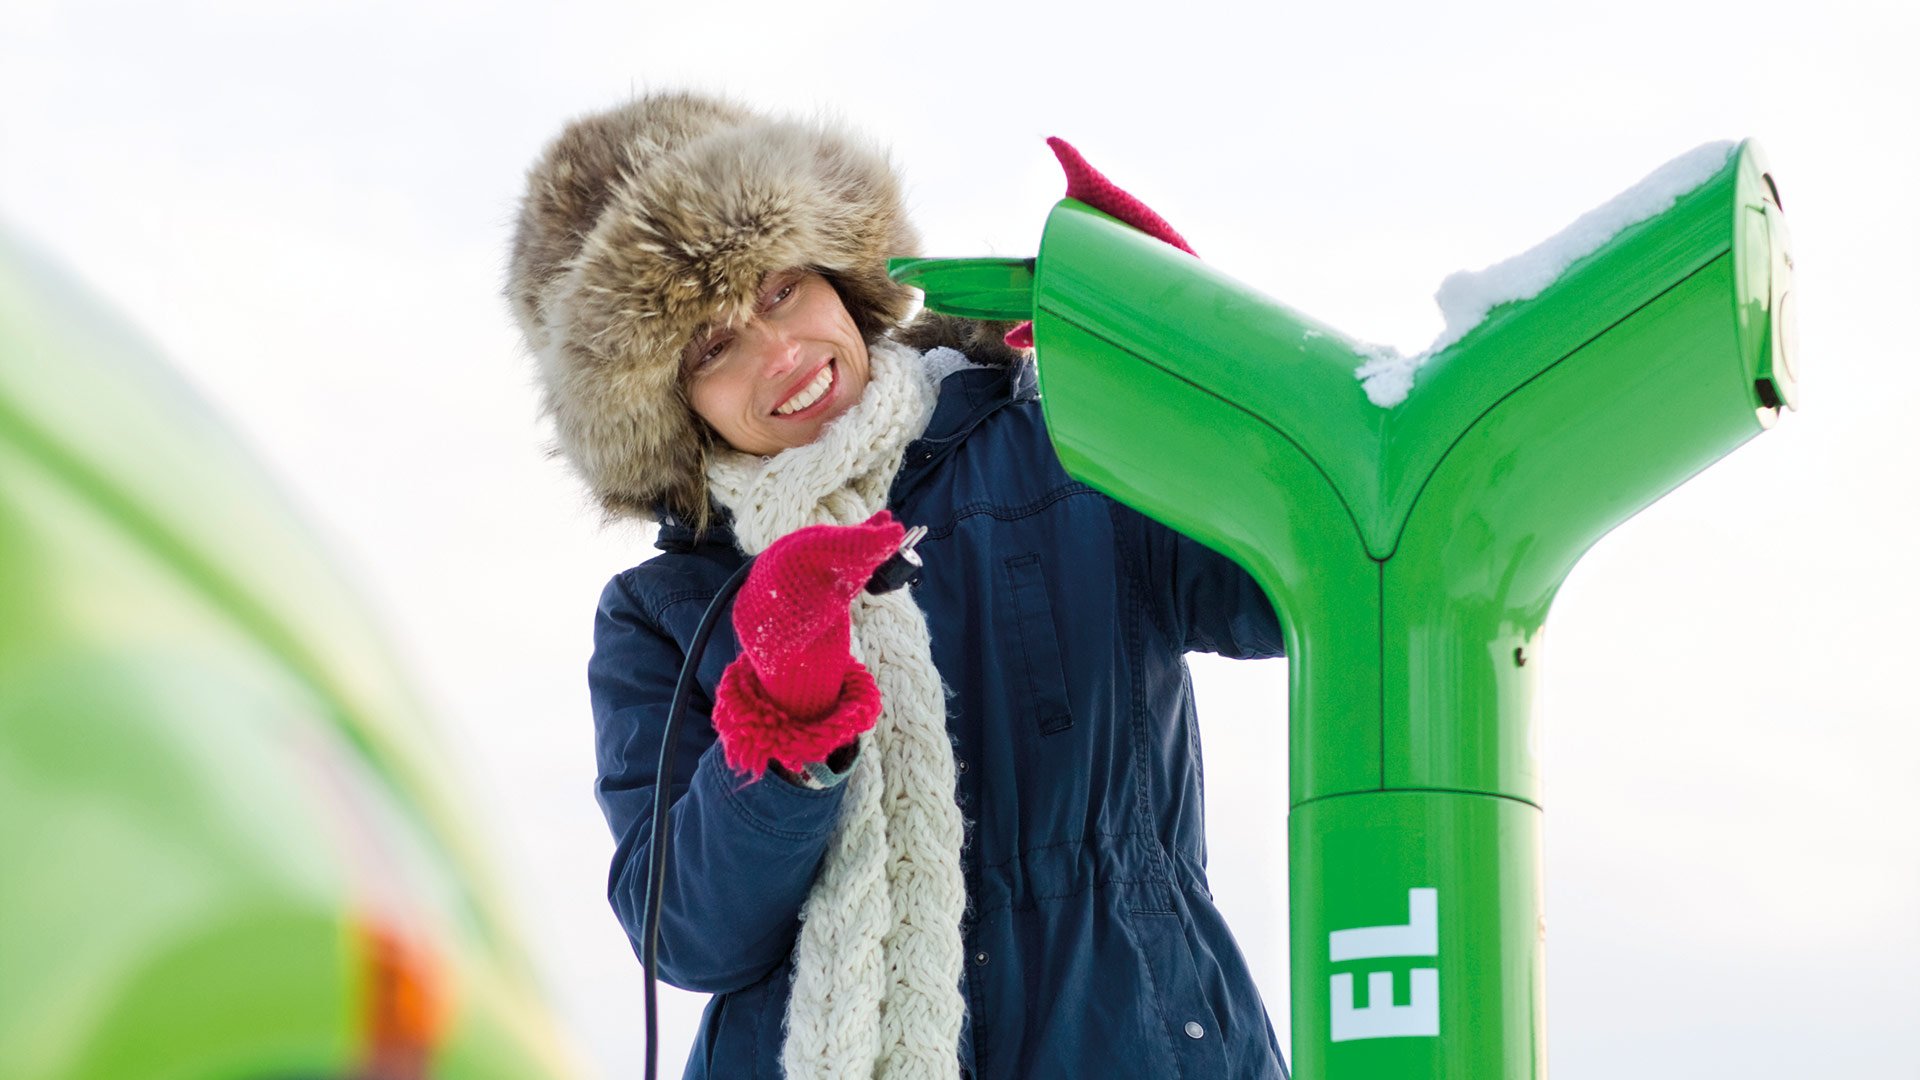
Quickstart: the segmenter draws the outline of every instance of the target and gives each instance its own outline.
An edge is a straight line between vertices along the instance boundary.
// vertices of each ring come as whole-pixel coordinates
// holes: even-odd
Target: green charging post
[[[1538,643],[1554,594],[1580,556],[1608,531],[1772,424],[1796,399],[1790,306],[1792,262],[1778,192],[1754,142],[1703,146],[1508,268],[1518,291],[1449,279],[1470,314],[1423,357],[1385,356],[1097,210],[1067,198],[1048,216],[1036,259],[901,260],[892,269],[936,310],[982,318],[1032,320],[1047,425],[1070,474],[1234,557],[1262,584],[1284,627],[1290,660],[1290,886],[1293,1067],[1302,1080],[1486,1080],[1546,1075],[1539,779],[1533,728]]]

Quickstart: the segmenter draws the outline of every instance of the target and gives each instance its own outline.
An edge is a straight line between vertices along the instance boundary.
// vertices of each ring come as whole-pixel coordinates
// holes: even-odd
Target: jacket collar
[[[1013,402],[1037,399],[1036,366],[1029,361],[1006,367],[971,367],[947,375],[939,385],[935,408],[923,435],[908,445],[899,474],[894,481],[891,501],[896,501],[970,434],[986,417]],[[715,503],[712,521],[704,534],[696,534],[691,526],[663,509],[658,513],[659,529],[654,545],[660,550],[683,553],[711,545],[734,547],[730,513]]]

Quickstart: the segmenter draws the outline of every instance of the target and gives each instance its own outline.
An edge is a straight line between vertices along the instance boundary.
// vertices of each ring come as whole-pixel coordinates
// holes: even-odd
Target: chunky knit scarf
[[[955,798],[955,761],[946,730],[943,685],[933,664],[926,618],[907,590],[857,597],[852,608],[853,652],[872,672],[884,703],[876,726],[862,738],[836,829],[802,914],[781,1065],[791,1080],[949,1080],[958,1074],[957,1047],[965,1007],[959,988],[963,951],[959,926],[966,898],[959,858],[964,828]],[[861,400],[811,443],[765,458],[733,452],[721,453],[707,471],[713,496],[733,514],[736,542],[751,555],[796,529],[818,523],[856,524],[884,507],[907,444],[924,432],[935,402],[935,370],[951,370],[960,354],[940,348],[923,357],[910,348],[884,341],[870,349],[870,380]]]

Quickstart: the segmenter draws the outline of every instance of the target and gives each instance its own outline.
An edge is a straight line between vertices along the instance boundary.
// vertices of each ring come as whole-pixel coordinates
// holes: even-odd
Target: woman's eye
[[[790,283],[781,287],[773,296],[769,302],[769,306],[777,305],[792,295],[796,288],[796,284]]]
[[[710,343],[697,354],[693,361],[693,367],[697,369],[704,367],[719,358],[727,344],[727,339],[719,339]]]

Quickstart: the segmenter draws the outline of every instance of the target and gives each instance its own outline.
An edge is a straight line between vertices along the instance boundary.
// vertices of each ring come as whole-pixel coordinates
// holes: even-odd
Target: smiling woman
[[[745,453],[767,455],[812,442],[826,424],[845,413],[862,396],[868,379],[868,349],[851,314],[830,281],[817,272],[792,269],[770,274],[751,314],[736,324],[698,334],[684,353],[689,404],[726,444]]]
[[[1004,344],[1005,329],[927,314],[903,327],[912,294],[885,272],[889,258],[915,255],[916,242],[887,159],[845,131],[767,118],[713,99],[665,93],[569,125],[532,170],[509,293],[541,368],[563,449],[609,510],[657,519],[659,555],[614,576],[602,593],[588,671],[598,743],[598,797],[615,839],[608,896],[641,957],[669,984],[715,994],[685,1075],[733,1080],[1175,1075],[1284,1080],[1277,1040],[1206,882],[1197,733],[1185,650],[1276,656],[1282,633],[1261,589],[1236,564],[1068,478],[1049,441],[1029,359]],[[925,578],[910,591],[865,592],[872,570],[902,543],[903,525],[924,529]],[[753,555],[732,610],[732,631],[702,637],[702,613]],[[671,799],[660,893],[648,889],[657,791]],[[691,667],[693,711],[668,741],[676,675]]]

